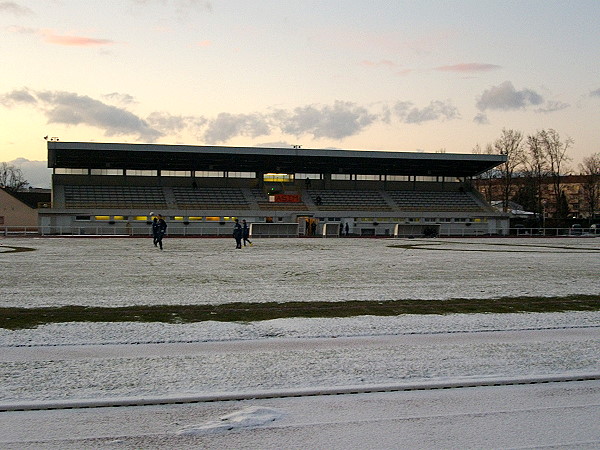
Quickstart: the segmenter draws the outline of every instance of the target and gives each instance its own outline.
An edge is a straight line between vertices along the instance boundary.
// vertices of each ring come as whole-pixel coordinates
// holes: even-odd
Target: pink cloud
[[[460,64],[436,67],[435,70],[439,71],[456,72],[464,73],[465,72],[478,72],[495,70],[501,68],[501,66],[491,64],[471,63],[462,63]]]
[[[212,42],[208,40],[203,40],[205,41],[200,41],[196,43],[196,46],[201,47],[210,47],[212,44]]]
[[[397,65],[393,62],[388,60],[372,61],[368,60],[365,60],[361,61],[360,65],[367,67],[385,67],[392,68],[396,66]]]
[[[82,46],[82,47],[110,45],[114,44],[114,41],[106,39],[99,39],[80,36],[64,35],[58,35],[51,31],[46,30],[41,32],[44,42],[51,44],[67,46]]]

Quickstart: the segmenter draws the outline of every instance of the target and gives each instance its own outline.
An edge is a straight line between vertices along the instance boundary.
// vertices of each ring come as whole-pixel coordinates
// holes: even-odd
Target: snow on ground
[[[368,385],[489,377],[591,373],[600,373],[599,348],[599,327],[538,330],[452,333],[300,339],[270,338],[266,339],[188,343],[43,347],[5,347],[0,358],[0,402],[19,401],[192,395],[321,387]]]
[[[0,330],[0,404],[24,401],[190,395],[305,388],[588,373],[600,373],[600,312],[569,312],[564,313],[417,315],[323,319],[282,319],[252,323],[203,322],[194,324],[90,323],[52,324],[24,330]],[[0,306],[21,306],[167,304],[325,300],[472,299],[511,296],[590,294],[600,295],[600,240],[591,238],[505,239],[257,239],[254,246],[236,251],[229,239],[167,239],[162,253],[146,239],[0,239]],[[6,448],[46,447],[79,448],[165,446],[192,447],[200,445],[228,448],[363,448],[371,441],[378,448],[484,447],[484,435],[501,447],[556,444],[568,448],[598,448],[600,438],[593,425],[599,417],[597,381],[576,390],[589,403],[575,404],[573,394],[559,394],[569,389],[505,388],[480,388],[464,411],[456,410],[453,401],[462,402],[462,394],[396,393],[258,402],[236,402],[170,407],[123,408],[75,415],[71,412],[4,413],[6,428],[1,428]],[[531,430],[561,427],[546,438]],[[33,252],[6,253],[18,246],[36,248]],[[151,421],[166,421],[157,429],[147,428]],[[124,427],[105,425],[121,417]],[[489,403],[476,400],[491,391]],[[447,436],[453,436],[455,445],[445,445]],[[22,429],[10,423],[30,423]],[[521,424],[528,420],[533,424],[526,430]]]
[[[328,319],[285,319],[248,323],[203,322],[194,324],[134,323],[63,323],[16,331],[0,330],[0,344],[5,350],[0,363],[0,401],[106,397],[137,395],[221,392],[241,390],[339,385],[458,377],[561,373],[600,370],[596,349],[600,312],[569,312],[557,314],[460,314],[441,316],[364,317]],[[163,252],[154,248],[149,239],[44,239],[5,239],[0,242],[5,250],[19,246],[37,249],[31,252],[0,253],[4,271],[0,287],[0,304],[7,306],[170,304],[220,303],[231,301],[346,300],[369,300],[497,297],[503,295],[558,295],[600,292],[600,240],[587,238],[539,239],[258,239],[255,246],[238,251],[228,239],[168,239]],[[514,342],[501,342],[498,334],[487,335],[484,332],[520,331]],[[55,346],[74,347],[77,356],[52,357],[61,353]],[[564,339],[560,330],[581,330],[581,339]],[[547,330],[541,342],[521,330]],[[301,345],[278,347],[284,338],[300,340]],[[99,346],[116,348],[101,358]],[[205,343],[223,343],[205,352]],[[332,337],[337,338],[335,345],[321,345]],[[245,342],[262,342],[251,350]]]
[[[177,434],[194,436],[212,433],[217,433],[242,428],[249,428],[261,426],[280,419],[283,417],[283,413],[275,409],[255,406],[251,406],[234,412],[223,415],[216,420],[211,420],[201,424],[189,425],[179,430]]]
[[[600,269],[600,238],[459,239],[412,240],[406,239],[261,239],[252,247],[235,250],[230,239],[167,239],[163,253],[153,247],[150,239],[86,239],[61,238],[19,239],[2,239],[2,246],[21,246],[37,248],[34,252],[3,254],[1,260],[5,268],[0,286],[0,305],[40,306],[77,305],[114,306],[136,304],[215,304],[242,301],[256,302],[324,300],[328,301],[472,298],[494,298],[506,296],[597,294]],[[395,248],[390,245],[417,245],[413,248]]]
[[[194,449],[199,448],[222,449],[326,449],[334,450],[363,449],[482,449],[507,448],[598,449],[600,445],[599,417],[600,381],[455,389],[289,398],[118,408],[103,408],[3,413],[0,423],[0,446],[4,449],[132,449],[161,448]]]

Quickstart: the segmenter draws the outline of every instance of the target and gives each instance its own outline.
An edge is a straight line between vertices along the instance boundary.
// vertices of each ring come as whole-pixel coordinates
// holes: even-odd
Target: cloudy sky
[[[504,127],[529,132],[554,127],[563,138],[573,138],[573,167],[584,157],[600,151],[600,39],[597,22],[600,15],[600,1],[511,0],[329,0],[0,0],[0,131],[0,161],[45,161],[47,151],[43,136],[58,137],[63,141],[100,141],[178,143],[196,145],[286,146],[299,144],[306,148],[329,148],[466,153],[497,138]]]

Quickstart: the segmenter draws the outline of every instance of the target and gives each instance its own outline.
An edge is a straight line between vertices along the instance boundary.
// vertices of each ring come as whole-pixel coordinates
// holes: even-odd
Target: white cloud
[[[113,106],[87,96],[82,96],[74,93],[58,91],[53,92],[45,91],[37,94],[38,98],[46,104],[45,113],[49,123],[56,123],[68,125],[76,125],[83,124],[103,129],[106,136],[138,135],[140,139],[151,142],[155,141],[164,134],[150,127],[148,123],[129,111]]]
[[[364,106],[345,101],[336,101],[331,105],[307,105],[288,110],[279,109],[266,113],[237,114],[222,112],[212,119],[197,115],[174,115],[168,112],[154,112],[143,118],[128,110],[126,106],[137,103],[132,95],[115,92],[103,95],[102,98],[117,104],[112,105],[88,96],[66,91],[38,91],[22,88],[0,95],[0,105],[10,108],[18,106],[34,107],[46,116],[48,123],[76,126],[80,125],[96,127],[103,130],[105,136],[137,136],[140,141],[153,142],[165,136],[178,137],[187,132],[201,141],[211,144],[224,143],[236,137],[243,136],[254,138],[278,132],[296,137],[311,135],[316,139],[341,139],[358,134],[374,123],[392,124],[395,117],[408,124],[417,124],[428,121],[457,119],[461,115],[450,101],[432,100],[428,106],[417,108],[410,102],[398,102],[392,107],[386,103]]]
[[[107,100],[120,104],[126,105],[130,104],[137,103],[134,97],[128,94],[124,94],[116,92],[106,94],[101,97]]]
[[[254,147],[273,148],[288,148],[293,147],[294,144],[291,144],[285,141],[277,141],[273,142],[265,142],[254,145]]]
[[[377,120],[377,115],[372,114],[365,108],[350,102],[336,101],[333,106],[318,106],[312,105],[296,108],[290,113],[280,111],[276,116],[280,121],[281,130],[285,133],[298,137],[305,134],[311,134],[316,138],[331,138],[340,139],[357,134]]]
[[[36,104],[37,102],[36,98],[26,89],[16,89],[4,95],[0,96],[0,104],[6,107],[12,107],[12,106],[25,103],[26,104]]]
[[[491,87],[483,92],[476,105],[479,110],[484,111],[489,109],[496,110],[510,110],[521,109],[531,105],[541,105],[544,101],[542,96],[534,91],[529,89],[525,89],[518,91],[514,88],[513,84],[508,80],[499,85]]]
[[[549,113],[557,111],[568,108],[570,105],[566,103],[558,101],[547,101],[546,104],[536,110],[536,112],[543,113]]]
[[[0,14],[6,13],[11,14],[15,16],[27,16],[34,15],[33,11],[26,7],[20,5],[15,2],[11,1],[0,1]]]
[[[208,122],[208,128],[204,134],[205,141],[210,144],[225,142],[230,139],[237,136],[244,136],[257,137],[263,135],[269,135],[271,130],[268,120],[262,115],[257,113],[251,114],[240,114],[220,113],[216,118]]]
[[[502,67],[497,65],[492,64],[480,63],[460,63],[460,64],[440,66],[433,69],[438,71],[453,72],[462,73],[483,72],[490,71],[499,69]]]
[[[146,119],[148,123],[153,129],[157,130],[165,135],[176,136],[180,136],[183,132],[188,131],[200,141],[204,141],[205,139],[202,133],[203,128],[208,121],[204,117],[173,115],[167,112],[153,112]]]
[[[25,158],[18,158],[7,163],[20,169],[25,179],[31,187],[46,188],[50,188],[52,169],[47,167],[47,161],[32,161]]]
[[[489,120],[486,114],[484,113],[477,113],[473,120],[476,123],[483,125],[485,124],[489,124]]]
[[[396,114],[404,123],[413,124],[417,124],[428,121],[439,120],[452,120],[460,117],[458,110],[449,100],[446,101],[434,100],[427,106],[420,109],[416,107],[415,108],[411,102],[402,101],[395,104],[394,109]]]

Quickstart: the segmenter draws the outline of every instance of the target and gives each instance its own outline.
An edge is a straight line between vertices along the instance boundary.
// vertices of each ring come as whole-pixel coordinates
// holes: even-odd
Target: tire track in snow
[[[395,334],[355,334],[323,336],[298,336],[290,337],[280,336],[276,337],[270,336],[264,336],[244,338],[219,339],[175,340],[150,340],[128,341],[83,342],[71,343],[44,343],[10,344],[0,345],[0,348],[31,348],[89,346],[136,345],[177,344],[191,344],[248,341],[261,341],[271,339],[326,339],[349,338],[380,338],[378,337],[445,335],[491,333],[533,331],[564,330],[591,329],[600,329],[600,325],[576,325],[572,326],[538,327],[509,328],[503,329],[455,330],[412,332],[406,332]]]
[[[0,404],[0,412],[23,411],[35,411],[69,409],[82,409],[112,407],[131,407],[215,402],[300,397],[308,397],[338,395],[350,395],[410,391],[440,390],[485,387],[491,387],[591,381],[600,381],[600,373],[579,374],[530,376],[504,378],[484,378],[453,381],[423,382],[389,385],[372,385],[341,387],[328,387],[286,390],[278,390],[230,393],[220,393],[211,395],[122,398],[112,398],[77,400],[66,400],[27,402],[19,402]]]

